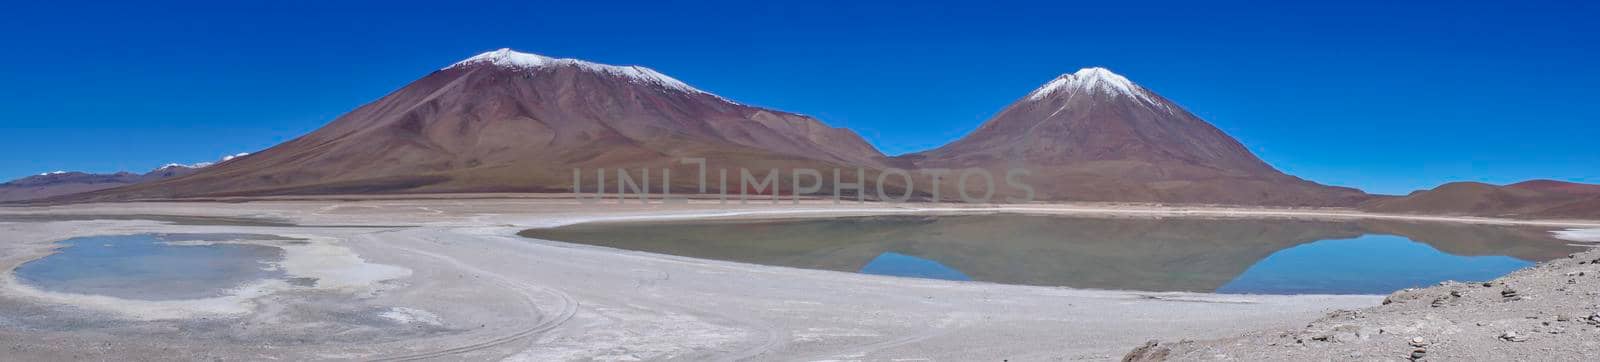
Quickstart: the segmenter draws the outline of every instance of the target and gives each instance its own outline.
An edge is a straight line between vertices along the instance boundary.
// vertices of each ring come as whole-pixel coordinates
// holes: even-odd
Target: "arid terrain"
[[[561,198],[438,198],[139,203],[0,208],[0,264],[7,269],[49,253],[52,242],[76,236],[139,233],[241,233],[277,235],[304,240],[282,263],[289,275],[319,279],[305,285],[279,285],[208,300],[147,302],[63,295],[22,288],[9,273],[0,296],[0,331],[9,357],[33,360],[76,359],[411,359],[435,357],[452,360],[889,360],[893,359],[994,360],[1116,359],[1148,340],[1206,340],[1299,326],[1328,312],[1378,306],[1382,296],[1269,296],[1091,290],[913,279],[702,260],[516,237],[518,230],[592,221],[667,220],[676,218],[799,217],[914,213],[1007,212],[1217,218],[1403,219],[1448,222],[1535,224],[1556,227],[1600,227],[1597,223],[1383,215],[1336,210],[1177,208],[1094,205],[1037,205],[975,208],[952,205],[719,205],[711,202],[680,205],[583,205]]]
[[[1600,219],[1600,185],[1543,180],[1535,180],[1502,186],[1471,182],[1449,183],[1430,190],[1418,191],[1402,197],[1380,198],[1368,201],[1361,205],[1362,209],[1378,212],[1390,212],[1444,215],[1450,214],[1524,218],[1567,218]]]
[[[1128,360],[1142,361],[1165,360],[1554,360],[1571,361],[1591,360],[1600,348],[1600,251],[1592,250],[1532,267],[1492,281],[1447,282],[1427,288],[1401,290],[1387,297],[1381,306],[1335,311],[1302,327],[1263,330],[1222,339],[1154,341],[1127,354]]]

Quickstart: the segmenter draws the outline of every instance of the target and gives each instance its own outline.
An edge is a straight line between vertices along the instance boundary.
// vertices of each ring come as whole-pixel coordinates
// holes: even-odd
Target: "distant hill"
[[[23,178],[0,184],[0,202],[11,201],[23,201],[114,188],[138,183],[143,181],[143,175],[126,172],[121,172],[113,174],[92,174],[80,172],[57,171]]]
[[[1592,184],[1586,184],[1549,180],[1531,180],[1505,186],[1508,188],[1538,191],[1583,195],[1600,195],[1600,185]]]
[[[111,174],[98,174],[70,171],[55,171],[27,177],[0,184],[0,202],[12,202],[37,200],[91,192],[186,176],[217,163],[223,163],[248,154],[242,153],[237,155],[227,156],[216,162],[206,162],[194,164],[168,164],[142,174],[127,172],[119,172]]]
[[[1446,184],[1430,190],[1417,191],[1405,196],[1376,199],[1361,205],[1362,209],[1376,212],[1533,218],[1563,218],[1600,219],[1600,185],[1583,184],[1546,180],[1538,180],[1503,186],[1472,182],[1459,182]]]

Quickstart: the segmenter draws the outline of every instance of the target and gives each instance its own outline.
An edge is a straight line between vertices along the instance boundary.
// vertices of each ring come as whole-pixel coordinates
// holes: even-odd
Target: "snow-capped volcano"
[[[1148,96],[1146,90],[1124,77],[1105,68],[1097,67],[1081,68],[1076,72],[1063,74],[1030,93],[1027,98],[1031,100],[1041,99],[1062,90],[1076,90],[1100,92],[1109,95],[1117,94],[1135,97],[1154,103],[1155,101]]]
[[[593,72],[597,72],[625,78],[643,84],[648,84],[679,91],[706,94],[710,93],[694,88],[683,82],[649,68],[635,65],[627,66],[620,66],[596,63],[572,58],[555,58],[536,54],[514,51],[507,47],[474,56],[453,64],[445,69],[455,68],[473,65],[486,64],[521,70],[543,70],[555,67],[573,67]]]
[[[903,157],[923,168],[958,168],[975,167],[1000,170],[1017,168],[1028,169],[1042,199],[1072,200],[1297,205],[1348,205],[1366,195],[1356,190],[1322,186],[1281,173],[1253,155],[1241,143],[1163,97],[1107,69],[1095,67],[1061,75],[1028,93],[966,136],[940,148]]]
[[[660,168],[671,167],[674,187],[685,187],[699,170],[679,162],[683,158],[703,158],[715,168],[762,170],[772,168],[803,167],[819,169],[874,167],[888,159],[851,130],[831,127],[806,116],[738,104],[694,88],[681,81],[645,67],[608,65],[574,59],[562,59],[502,49],[476,55],[437,70],[375,101],[347,113],[314,132],[246,157],[205,168],[191,176],[104,192],[105,198],[330,193],[434,192],[561,192],[571,190],[573,168],[589,170],[650,167],[658,191]]]

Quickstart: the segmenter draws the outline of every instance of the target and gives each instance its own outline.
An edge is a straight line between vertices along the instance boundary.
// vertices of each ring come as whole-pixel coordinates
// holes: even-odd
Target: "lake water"
[[[1167,218],[1157,219],[1095,218],[1010,214],[947,216],[886,216],[810,219],[732,220],[579,224],[560,228],[526,230],[522,236],[691,257],[771,265],[910,277],[1101,289],[1269,294],[1385,294],[1402,288],[1431,285],[1445,280],[1476,281],[1492,279],[1523,267],[1585,249],[1551,237],[1546,229],[1387,221],[1328,221]]]
[[[173,243],[194,241],[263,240],[286,240],[276,236],[231,234],[139,234],[73,238],[59,243],[64,245],[54,254],[22,264],[14,271],[19,280],[42,290],[65,293],[102,295],[129,299],[156,300],[196,299],[225,295],[230,289],[263,279],[284,277],[282,272],[271,268],[271,264],[283,258],[283,249],[268,246],[220,243],[207,245],[182,245]]]

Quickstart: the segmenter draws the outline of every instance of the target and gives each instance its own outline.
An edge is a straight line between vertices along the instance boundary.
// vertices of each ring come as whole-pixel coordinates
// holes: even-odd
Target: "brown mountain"
[[[762,171],[769,168],[854,166],[879,167],[889,160],[850,130],[830,127],[810,117],[744,105],[716,96],[645,67],[605,65],[572,59],[559,59],[502,49],[477,55],[435,72],[336,119],[313,133],[191,176],[90,195],[84,199],[112,199],[291,194],[457,192],[561,192],[570,190],[574,168],[585,169],[585,183],[595,183],[593,171],[602,168],[652,169],[652,188],[660,188],[660,168],[673,166],[673,188],[688,190],[698,185],[698,166],[679,164],[681,156],[708,159],[710,191],[716,191],[716,168],[730,168],[730,184],[737,185],[739,166]],[[615,177],[607,177],[608,189],[615,193]]]
[[[113,174],[94,174],[79,172],[68,172],[58,171],[23,178],[0,184],[0,202],[32,200],[114,188],[138,183],[143,180],[141,175],[127,172],[121,172]]]
[[[1583,195],[1600,195],[1600,185],[1576,183],[1551,180],[1531,180],[1505,186],[1508,188],[1550,192]]]
[[[937,149],[901,157],[923,168],[986,168],[1000,175],[1005,169],[1022,168],[1031,172],[1024,180],[1037,190],[1037,199],[1060,200],[1307,206],[1349,206],[1368,197],[1359,190],[1321,185],[1284,174],[1258,159],[1236,140],[1168,100],[1103,68],[1088,68],[1056,78],[1012,104],[967,136]]]
[[[1581,184],[1542,180],[1503,186],[1472,182],[1449,183],[1430,190],[1417,191],[1406,196],[1370,200],[1362,205],[1362,209],[1379,212],[1535,218],[1567,218],[1600,219],[1600,193],[1593,192],[1598,185]]]
[[[143,174],[120,172],[112,174],[99,174],[58,171],[31,176],[0,184],[0,202],[27,201],[110,189],[187,175],[197,172],[200,168],[207,167],[209,163],[192,165],[170,164]]]

